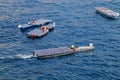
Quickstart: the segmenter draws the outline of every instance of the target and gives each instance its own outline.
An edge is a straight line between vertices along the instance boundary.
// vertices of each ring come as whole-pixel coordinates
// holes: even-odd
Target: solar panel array
[[[58,54],[62,54],[71,52],[74,51],[69,48],[65,46],[62,47],[56,48],[45,49],[41,50],[35,50],[36,55],[39,56],[44,56]]]
[[[37,25],[38,23],[38,25],[42,24],[42,25],[48,22],[52,22],[52,20],[44,19],[39,19],[35,21]]]
[[[43,32],[40,28],[37,29],[35,29],[28,33],[27,32],[28,35],[35,34],[35,35],[40,37],[41,36],[47,33],[49,31],[47,30]]]

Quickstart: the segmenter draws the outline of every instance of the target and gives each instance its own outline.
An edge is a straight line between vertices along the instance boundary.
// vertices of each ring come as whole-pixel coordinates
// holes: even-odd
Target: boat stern
[[[89,47],[91,50],[94,49],[93,43],[89,43]]]

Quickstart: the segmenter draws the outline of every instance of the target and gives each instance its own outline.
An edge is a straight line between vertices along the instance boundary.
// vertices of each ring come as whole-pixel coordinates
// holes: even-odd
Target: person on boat
[[[75,51],[75,49],[74,45],[71,45],[71,49]]]
[[[36,24],[35,20],[34,20],[29,24],[33,24],[32,25]]]
[[[49,29],[47,28],[49,27],[44,26],[42,26],[41,29],[43,32]]]
[[[31,38],[35,38],[36,36],[36,34],[34,32],[32,35],[31,33]]]

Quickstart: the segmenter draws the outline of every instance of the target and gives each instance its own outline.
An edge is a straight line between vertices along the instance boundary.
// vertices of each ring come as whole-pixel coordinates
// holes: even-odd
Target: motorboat
[[[105,16],[112,18],[118,18],[120,14],[117,12],[115,12],[105,7],[95,7],[96,12],[97,12]]]

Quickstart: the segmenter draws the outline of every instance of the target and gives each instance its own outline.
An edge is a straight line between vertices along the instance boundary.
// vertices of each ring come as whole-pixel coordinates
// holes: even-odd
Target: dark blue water
[[[0,80],[120,80],[120,19],[110,19],[106,18],[95,12],[94,7],[102,6],[107,7],[115,11],[120,12],[120,0],[68,0],[31,0],[0,0]],[[33,50],[37,49],[41,49],[57,47],[62,46],[70,46],[72,43],[76,46],[84,45],[88,45],[89,43],[93,43],[95,47],[95,51],[85,52],[79,52],[72,55],[52,58],[42,60],[38,60],[34,57],[32,55]],[[49,34],[42,38],[31,40],[33,39],[27,38],[26,33],[29,31],[22,32],[17,28],[18,24],[22,24],[39,18],[51,19],[56,22],[56,27],[54,31],[49,33]]]

